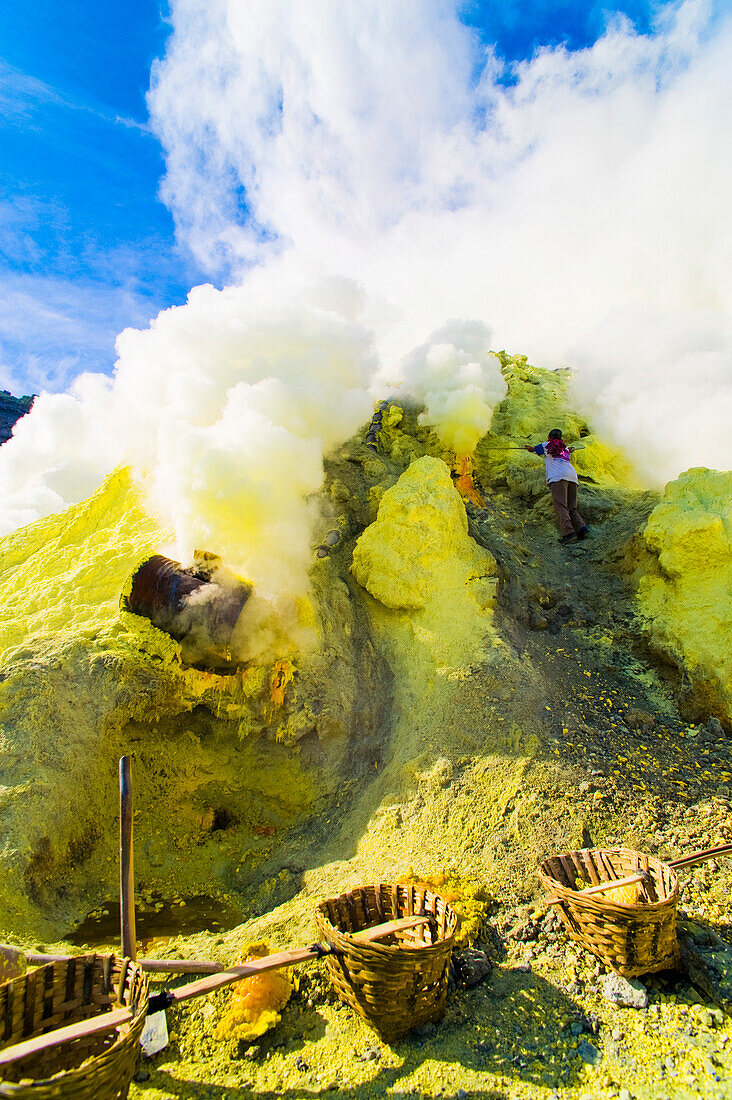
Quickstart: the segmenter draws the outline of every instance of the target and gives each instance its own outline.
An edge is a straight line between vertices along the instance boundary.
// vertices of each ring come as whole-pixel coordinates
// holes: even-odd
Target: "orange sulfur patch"
[[[286,970],[274,970],[246,978],[235,985],[227,1013],[217,1026],[214,1034],[217,1039],[224,1040],[232,1039],[249,1040],[259,1037],[280,1020],[280,1011],[287,1002],[292,991],[292,983]],[[246,957],[241,959],[237,965],[265,957],[270,954],[269,947],[264,942],[248,945]]]
[[[457,455],[454,466],[454,470],[458,475],[455,484],[462,497],[469,500],[480,508],[485,507],[484,499],[475,486],[473,479],[473,458],[469,455]]]
[[[284,701],[285,690],[288,684],[292,681],[293,675],[293,668],[289,661],[285,660],[280,660],[275,663],[272,674],[271,681],[271,700],[276,709],[280,707]]]

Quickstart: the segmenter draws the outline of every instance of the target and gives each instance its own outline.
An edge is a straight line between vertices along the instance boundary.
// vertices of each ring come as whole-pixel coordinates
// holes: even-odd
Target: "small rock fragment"
[[[644,985],[636,979],[626,979],[615,973],[610,973],[601,977],[600,982],[602,994],[608,1001],[627,1007],[644,1008],[648,1006],[648,994]]]
[[[597,1065],[601,1060],[602,1056],[600,1051],[586,1040],[582,1040],[578,1046],[578,1053],[584,1062],[591,1065]]]
[[[493,966],[491,959],[485,952],[474,949],[466,949],[454,954],[453,961],[457,983],[468,988],[472,988],[480,983],[491,973]]]

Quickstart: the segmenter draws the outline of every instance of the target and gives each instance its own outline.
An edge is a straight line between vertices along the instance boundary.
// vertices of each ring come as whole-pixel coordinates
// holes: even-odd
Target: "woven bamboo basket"
[[[442,897],[411,885],[377,884],[357,888],[336,898],[323,901],[316,910],[316,919],[321,936],[336,952],[325,959],[331,979],[340,998],[357,1011],[385,1041],[392,1041],[419,1025],[440,1020],[444,1015],[450,964],[457,921],[456,914]],[[384,922],[424,914],[431,919],[428,924],[390,937],[388,941],[357,944],[350,935]]]
[[[129,959],[91,954],[49,963],[0,985],[0,1053],[10,1046],[101,1015],[115,1008],[127,1007],[132,1013],[132,1020],[115,1030],[83,1037],[42,1050],[0,1067],[0,1097],[23,1100],[125,1100],[138,1057],[140,1039],[148,1007],[148,983],[141,968]]]
[[[675,967],[679,961],[676,916],[679,888],[676,872],[668,864],[630,849],[614,848],[610,849],[583,849],[548,858],[540,866],[539,877],[571,938],[591,952],[610,968],[626,978]],[[638,872],[647,872],[644,881],[637,883],[638,899],[631,904],[601,893],[584,897],[579,890],[633,875]]]

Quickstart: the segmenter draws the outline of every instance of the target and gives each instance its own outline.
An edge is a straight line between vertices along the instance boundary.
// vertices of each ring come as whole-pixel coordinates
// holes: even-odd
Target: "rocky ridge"
[[[659,496],[634,488],[632,473],[572,410],[567,373],[537,371],[521,357],[501,356],[509,391],[476,455],[476,472],[487,506],[465,508],[467,533],[456,533],[456,499],[437,439],[417,424],[418,409],[405,400],[385,410],[375,452],[355,438],[328,458],[322,501],[322,539],[312,571],[321,636],[331,642],[321,665],[298,665],[276,721],[250,718],[267,710],[268,673],[249,698],[218,681],[189,705],[177,684],[191,673],[179,668],[165,639],[110,610],[109,625],[73,632],[75,682],[104,698],[116,674],[113,660],[108,682],[88,656],[123,637],[130,670],[151,667],[149,688],[171,681],[158,722],[118,710],[115,738],[96,758],[108,768],[133,731],[144,774],[139,800],[140,889],[158,881],[143,820],[157,797],[189,798],[179,766],[160,768],[158,737],[162,725],[166,754],[185,744],[191,715],[200,723],[207,768],[215,766],[222,737],[236,735],[259,752],[264,777],[269,753],[282,744],[288,769],[309,743],[302,779],[313,782],[330,743],[337,787],[325,785],[267,837],[253,833],[251,820],[219,817],[219,890],[239,898],[250,920],[230,931],[171,939],[155,952],[232,960],[263,935],[275,946],[312,942],[314,903],[357,882],[439,875],[465,894],[476,881],[490,897],[470,925],[473,948],[485,958],[477,985],[463,980],[477,960],[458,965],[445,1019],[391,1046],[379,1043],[363,1022],[336,1001],[317,967],[305,973],[277,1028],[249,1047],[216,1042],[212,1034],[227,1005],[226,992],[171,1012],[172,1045],[141,1068],[134,1097],[218,1097],[243,1091],[259,1095],[425,1095],[539,1098],[723,1097],[731,1069],[729,862],[697,867],[684,874],[684,930],[697,960],[685,974],[661,975],[643,984],[634,1005],[610,999],[601,966],[568,940],[537,892],[536,864],[548,854],[584,845],[624,844],[663,857],[730,840],[732,758],[724,711],[703,694],[683,692],[683,651],[661,653],[652,636],[658,613],[635,596],[642,576],[657,576],[646,534],[658,519]],[[553,423],[563,423],[568,440],[580,441],[581,505],[594,531],[590,541],[558,547],[539,462],[507,447],[540,437]],[[36,636],[13,649],[12,688],[2,685],[10,747],[34,744],[36,767],[53,728],[40,738],[12,706],[32,697],[31,676],[59,668],[42,709],[51,714],[71,657],[50,635],[44,649]],[[246,799],[237,756],[228,743],[213,785]],[[59,906],[58,880],[68,867],[63,849],[45,877],[47,907]],[[405,530],[392,503],[421,497],[428,507]],[[81,889],[96,856],[80,859],[73,909],[101,901]],[[25,790],[18,781],[3,794],[4,829]],[[456,539],[473,545],[460,568],[442,568]],[[204,861],[197,885],[216,889],[215,863]],[[37,902],[20,888],[26,920]],[[158,847],[176,846],[173,821]],[[189,868],[191,848],[182,847],[180,867]],[[334,713],[343,731],[329,742]],[[289,728],[307,731],[303,737],[276,736]],[[195,844],[195,824],[185,823],[184,834]],[[22,883],[24,850],[14,852]],[[358,684],[359,703],[347,709]]]
[[[19,419],[30,411],[34,400],[34,396],[15,397],[6,390],[0,390],[0,446],[11,437],[14,425]]]

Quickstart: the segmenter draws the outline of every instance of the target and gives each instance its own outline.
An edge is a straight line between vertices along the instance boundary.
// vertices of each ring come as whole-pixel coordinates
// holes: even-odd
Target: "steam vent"
[[[291,522],[300,498],[291,492],[305,458],[291,458],[281,500],[257,484],[263,516],[233,511],[254,562],[256,529],[270,535],[249,583],[204,551],[187,567],[161,554],[175,536],[150,510],[137,473],[118,467],[89,498],[0,539],[0,941],[34,954],[119,949],[119,757],[132,758],[135,904],[139,956],[234,963],[312,944],[339,924],[349,952],[362,915],[353,898],[376,897],[381,907],[439,896],[429,930],[447,910],[458,915],[452,968],[433,980],[447,1001],[404,1037],[392,1040],[368,1024],[355,997],[343,1008],[330,974],[364,973],[356,956],[309,963],[168,1008],[169,1045],[138,1065],[130,1100],[248,1096],[423,1096],[577,1100],[728,1098],[732,1069],[732,862],[727,855],[678,871],[679,969],[625,979],[571,937],[538,881],[538,866],[562,853],[623,848],[663,861],[732,843],[732,556],[730,549],[732,474],[697,468],[684,473],[660,492],[641,487],[632,465],[574,405],[568,372],[535,369],[523,357],[497,353],[489,363],[496,376],[473,437],[445,436],[406,392],[368,409],[353,437],[324,451],[321,488],[301,493],[308,507]],[[542,458],[525,450],[560,425],[579,478],[579,508],[591,531],[583,541],[559,544]],[[418,960],[422,933],[412,927],[404,952]],[[645,906],[634,879],[621,905]],[[393,943],[369,948],[380,967]],[[155,973],[154,992],[181,984]],[[319,932],[313,917],[318,907],[330,916]]]
[[[130,612],[147,617],[154,625],[182,643],[192,663],[205,663],[212,667],[231,663],[230,642],[239,616],[252,591],[252,586],[234,577],[217,556],[196,551],[193,566],[189,568],[161,555],[154,555],[141,564],[132,579],[129,595],[125,598],[125,605]]]

